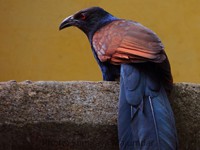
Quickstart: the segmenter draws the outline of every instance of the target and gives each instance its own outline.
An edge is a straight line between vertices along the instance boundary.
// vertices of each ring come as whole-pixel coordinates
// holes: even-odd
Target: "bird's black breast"
[[[110,62],[104,62],[106,63],[102,63],[100,66],[102,73],[104,82],[105,81],[119,81],[120,75],[120,65],[115,65],[108,63]]]

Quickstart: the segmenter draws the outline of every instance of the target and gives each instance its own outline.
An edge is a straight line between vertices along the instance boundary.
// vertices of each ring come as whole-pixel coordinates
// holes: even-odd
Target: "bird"
[[[59,26],[59,30],[72,26],[75,26],[85,33],[89,41],[94,56],[101,70],[104,81],[117,81],[120,77],[120,88],[118,108],[118,132],[119,150],[174,150],[178,149],[178,141],[174,115],[168,98],[173,88],[173,77],[172,77],[170,64],[162,43],[158,36],[150,29],[135,21],[118,18],[108,12],[102,8],[96,6],[81,10],[63,20]]]

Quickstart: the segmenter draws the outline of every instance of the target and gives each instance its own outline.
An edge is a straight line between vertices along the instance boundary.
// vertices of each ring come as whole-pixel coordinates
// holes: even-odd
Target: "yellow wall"
[[[166,48],[165,48],[171,62],[173,74],[175,82],[200,82],[200,1],[198,0],[114,0],[116,1],[100,0],[87,1],[79,0],[21,0],[17,1],[11,0],[0,0],[0,81],[13,80],[21,81],[24,80],[95,80],[101,80],[101,73],[92,55],[89,44],[86,37],[82,32],[75,28],[69,28],[59,32],[58,27],[61,21],[66,17],[83,8],[94,6],[101,6],[116,16],[123,18],[135,20],[150,28],[156,32],[162,40]]]

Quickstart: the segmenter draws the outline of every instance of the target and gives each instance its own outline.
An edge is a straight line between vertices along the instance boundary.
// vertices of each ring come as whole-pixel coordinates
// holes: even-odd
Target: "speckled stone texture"
[[[117,107],[119,91],[119,82],[72,82],[35,82],[27,81],[18,83],[14,81],[7,82],[0,82],[0,150],[50,150],[118,150],[117,131]],[[175,114],[176,122],[181,150],[200,150],[200,85],[196,84],[182,83],[176,83],[170,97],[172,106]]]

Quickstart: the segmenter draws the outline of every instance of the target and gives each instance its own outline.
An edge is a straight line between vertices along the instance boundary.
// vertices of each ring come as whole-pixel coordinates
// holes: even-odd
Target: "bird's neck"
[[[112,21],[119,20],[119,19],[115,17],[110,14],[109,14],[100,20],[98,21],[100,22],[96,22],[92,30],[87,33],[86,35],[87,35],[89,40],[92,41],[92,38],[95,32],[102,27],[112,22]]]

